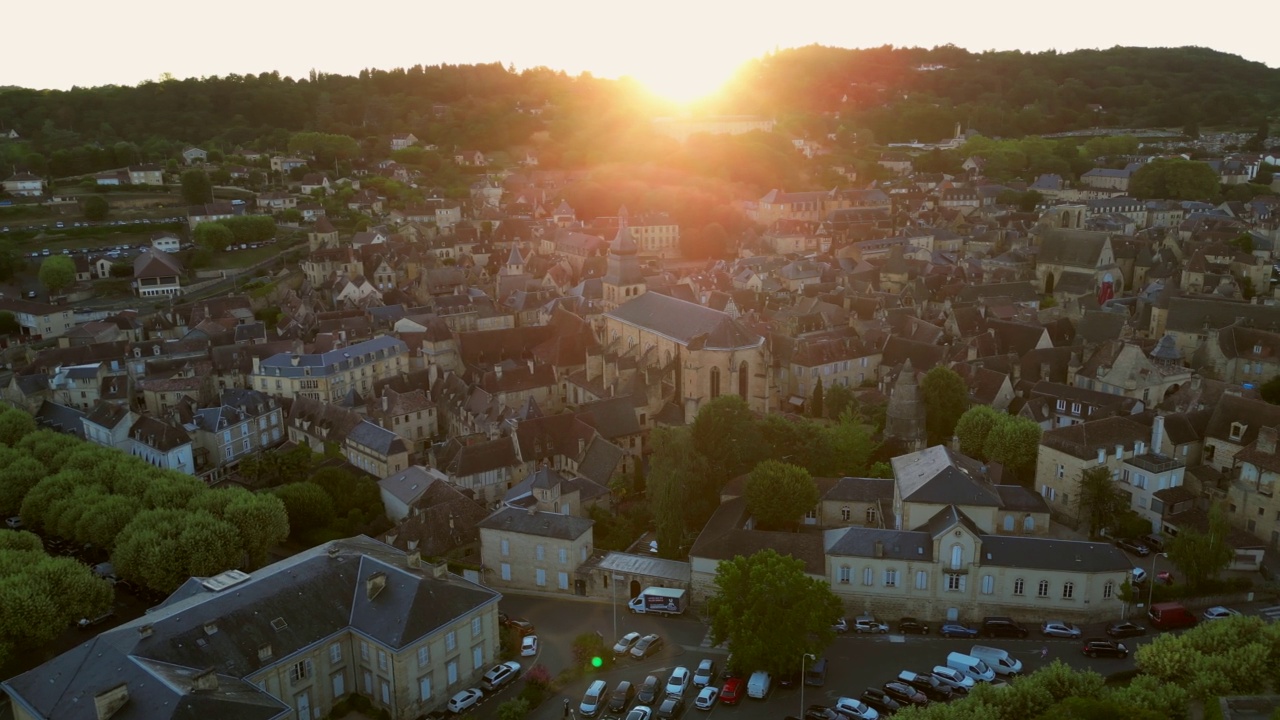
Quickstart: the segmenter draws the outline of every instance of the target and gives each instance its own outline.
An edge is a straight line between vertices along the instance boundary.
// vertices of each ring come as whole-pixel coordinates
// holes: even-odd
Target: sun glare
[[[680,106],[689,106],[707,98],[723,87],[731,77],[733,69],[710,64],[699,65],[680,62],[673,58],[666,61],[659,59],[634,72],[633,77],[657,97]]]

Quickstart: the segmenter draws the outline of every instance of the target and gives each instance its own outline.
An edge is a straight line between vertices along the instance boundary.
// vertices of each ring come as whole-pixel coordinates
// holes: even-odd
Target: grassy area
[[[274,244],[248,249],[215,253],[208,269],[217,269],[222,270],[247,267],[277,254],[282,253],[298,245],[300,241],[292,238],[279,240]]]

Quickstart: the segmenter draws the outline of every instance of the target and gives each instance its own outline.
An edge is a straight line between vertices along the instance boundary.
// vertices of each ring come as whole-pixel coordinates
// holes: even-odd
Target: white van
[[[1006,651],[1002,649],[978,645],[973,645],[970,650],[970,655],[984,661],[998,675],[1006,676],[1020,674],[1023,666],[1021,661],[1014,658]]]
[[[762,700],[767,698],[771,689],[772,679],[768,672],[762,671],[755,671],[750,677],[747,684],[747,694],[749,698]]]
[[[590,685],[583,697],[580,707],[580,713],[585,717],[594,717],[601,709],[605,701],[607,688],[607,682],[603,680],[595,680]]]
[[[995,672],[981,659],[963,653],[953,652],[947,656],[947,667],[955,670],[975,681],[982,682],[992,682],[995,678]]]

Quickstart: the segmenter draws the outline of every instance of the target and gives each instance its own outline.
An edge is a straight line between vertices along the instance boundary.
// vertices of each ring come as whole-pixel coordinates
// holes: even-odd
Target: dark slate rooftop
[[[981,540],[981,557],[978,564],[1039,570],[1089,572],[1104,572],[1109,571],[1128,572],[1132,567],[1132,563],[1122,550],[1109,543],[1073,541],[1038,537],[984,535]]]
[[[758,346],[764,339],[725,313],[658,293],[645,293],[605,314],[608,316],[651,331],[685,345],[693,345],[700,339],[706,348],[728,349]]]
[[[1000,506],[1000,497],[989,480],[982,473],[982,466],[971,459],[952,451],[944,446],[935,446],[917,452],[893,458],[892,465],[900,496],[904,502],[965,505]]]
[[[533,512],[523,509],[506,507],[496,511],[479,524],[480,528],[525,534],[564,540],[575,540],[593,527],[594,521],[584,518],[548,512]]]

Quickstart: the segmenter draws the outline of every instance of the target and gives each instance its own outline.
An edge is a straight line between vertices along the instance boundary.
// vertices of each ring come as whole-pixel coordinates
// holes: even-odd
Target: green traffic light
[[[601,657],[595,656],[597,657],[593,657],[591,662],[593,667],[598,668],[602,666],[603,662]]]

